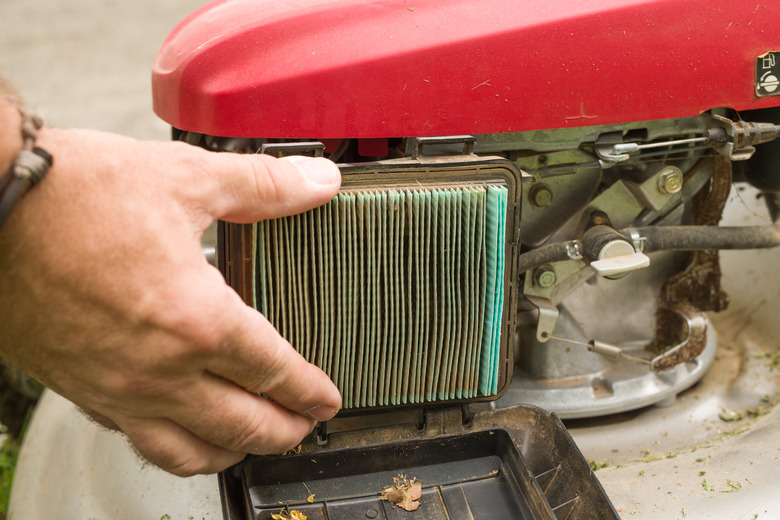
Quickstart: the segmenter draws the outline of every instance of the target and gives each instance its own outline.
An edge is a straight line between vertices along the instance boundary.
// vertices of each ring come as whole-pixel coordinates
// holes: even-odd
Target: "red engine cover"
[[[158,115],[177,128],[221,136],[297,138],[386,137],[491,133],[580,126],[690,116],[715,107],[730,107],[739,110],[780,105],[780,97],[756,97],[757,57],[780,49],[780,3],[751,0],[370,0],[220,0],[201,9],[182,22],[167,39],[154,63],[153,86],[154,108]]]

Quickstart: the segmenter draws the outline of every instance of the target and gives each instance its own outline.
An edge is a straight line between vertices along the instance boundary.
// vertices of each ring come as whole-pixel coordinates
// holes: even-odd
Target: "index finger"
[[[290,410],[320,421],[328,420],[336,414],[341,405],[341,397],[337,388],[322,370],[304,359],[276,330],[262,314],[247,306],[236,296],[238,303],[230,313],[232,322],[228,342],[221,351],[207,361],[206,369],[210,372],[232,381],[253,392],[264,394],[278,404]]]

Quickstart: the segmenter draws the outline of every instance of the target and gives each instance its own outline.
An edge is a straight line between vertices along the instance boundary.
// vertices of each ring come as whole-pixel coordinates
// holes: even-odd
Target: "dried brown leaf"
[[[419,502],[422,492],[421,482],[415,479],[407,479],[404,475],[400,475],[394,478],[394,485],[387,488],[380,493],[380,498],[388,501],[408,511],[414,511],[420,506]]]
[[[409,497],[413,500],[418,500],[421,498],[422,490],[420,481],[414,481],[410,487],[409,487],[407,492]]]

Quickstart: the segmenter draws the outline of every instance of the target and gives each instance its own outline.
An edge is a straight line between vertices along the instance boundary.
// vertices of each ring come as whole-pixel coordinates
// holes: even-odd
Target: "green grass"
[[[0,423],[0,520],[5,520],[8,512],[9,502],[14,475],[22,441],[26,433],[33,412],[33,408],[30,404],[26,410],[21,428],[17,435],[12,435],[4,424]]]
[[[10,496],[11,487],[19,452],[20,444],[18,440],[4,433],[4,438],[2,441],[2,447],[0,447],[0,519],[6,519]],[[5,426],[0,425],[1,430],[6,430]]]

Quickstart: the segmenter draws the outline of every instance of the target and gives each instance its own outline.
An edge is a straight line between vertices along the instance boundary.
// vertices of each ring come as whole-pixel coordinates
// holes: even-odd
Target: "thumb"
[[[295,156],[278,159],[270,156],[257,154],[209,153],[208,165],[203,165],[213,181],[206,191],[204,205],[210,212],[212,217],[239,223],[247,223],[301,213],[326,203],[337,194],[341,183],[341,176],[338,167],[328,159]]]

